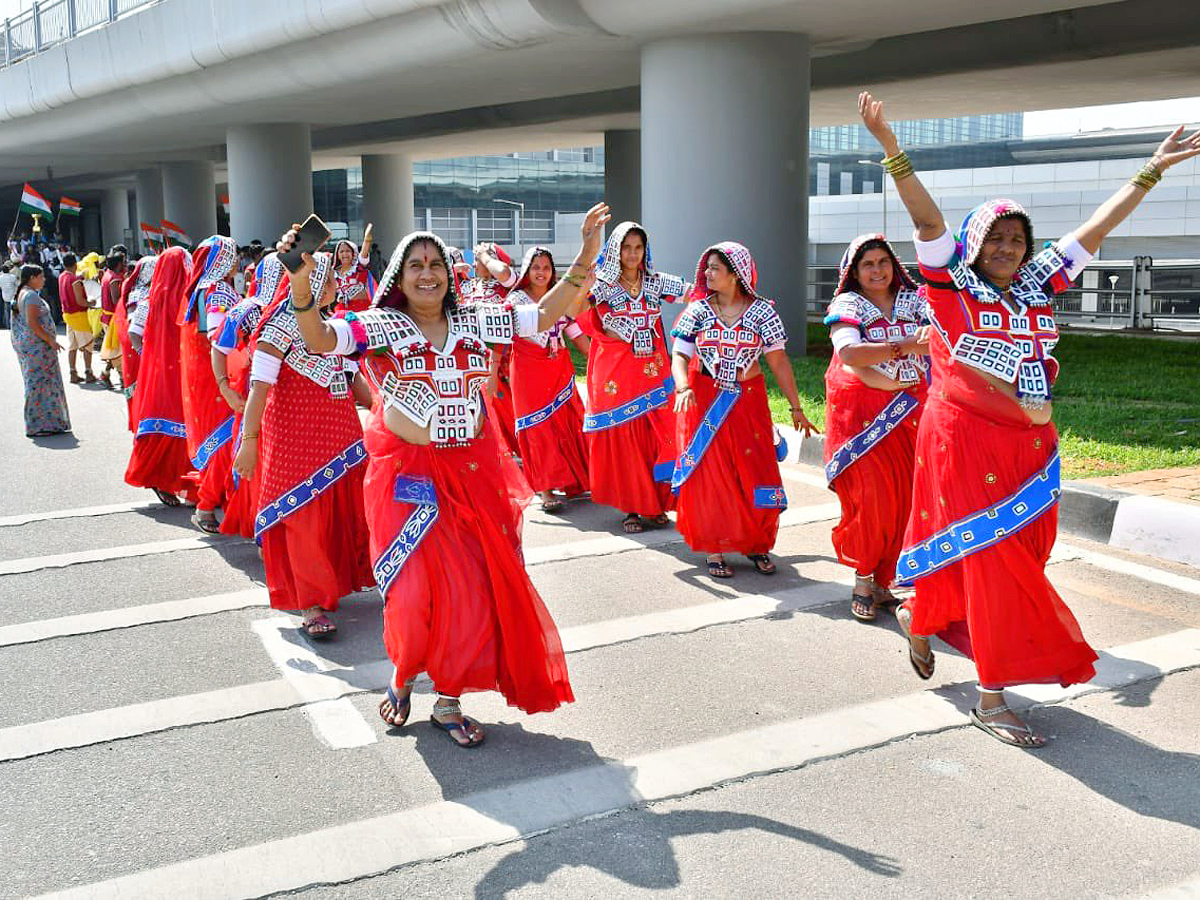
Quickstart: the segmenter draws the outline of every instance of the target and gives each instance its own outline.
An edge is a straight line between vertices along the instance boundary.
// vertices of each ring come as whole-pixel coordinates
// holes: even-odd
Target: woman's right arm
[[[315,268],[315,258],[310,254],[304,252],[299,270],[291,273],[285,267],[283,277],[288,279],[291,288],[292,306],[299,329],[307,347],[312,353],[323,354],[334,352],[338,344],[337,334],[321,316],[316,299],[312,297],[310,277]],[[291,249],[295,242],[300,224],[293,224],[292,229],[285,233],[276,245],[277,252],[282,253]]]
[[[896,190],[911,216],[919,240],[929,242],[941,237],[947,231],[944,218],[936,203],[915,174],[906,159],[899,161],[898,177],[893,179]],[[885,154],[885,163],[902,154],[897,140],[883,113],[883,102],[875,100],[869,92],[864,91],[858,96],[859,112],[866,127],[881,145]]]

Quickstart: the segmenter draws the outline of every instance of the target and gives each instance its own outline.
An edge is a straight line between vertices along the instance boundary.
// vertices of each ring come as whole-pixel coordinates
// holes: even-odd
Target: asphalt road
[[[561,518],[530,511],[525,530],[529,570],[562,631],[577,701],[552,715],[525,716],[491,694],[467,696],[466,710],[486,725],[487,744],[465,753],[427,724],[432,688],[420,683],[409,726],[389,731],[374,713],[389,671],[380,637],[381,601],[369,592],[345,602],[336,644],[309,644],[292,618],[267,609],[258,554],[249,542],[201,539],[184,510],[167,510],[121,481],[130,443],[119,394],[68,384],[75,436],[34,442],[23,437],[20,378],[7,336],[0,336],[0,661],[5,678],[0,713],[0,897],[254,897],[293,892],[307,898],[582,897],[1200,897],[1200,571],[1063,537],[1050,574],[1102,656],[1098,681],[1084,689],[1030,688],[1018,700],[1053,743],[1037,754],[1004,747],[970,726],[965,713],[974,699],[971,664],[940,644],[936,678],[921,683],[910,670],[894,618],[866,627],[848,615],[849,574],[834,561],[828,535],[836,509],[816,469],[790,467],[777,577],[759,577],[743,559],[732,581],[715,581],[670,529],[627,539],[613,510],[577,502]]]

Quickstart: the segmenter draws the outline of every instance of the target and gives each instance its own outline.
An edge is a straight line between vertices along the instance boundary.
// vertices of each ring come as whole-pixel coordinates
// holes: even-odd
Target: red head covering
[[[690,294],[690,299],[703,299],[711,293],[708,287],[705,271],[709,255],[715,252],[722,256],[729,264],[744,292],[751,297],[756,297],[757,271],[753,258],[748,249],[740,243],[729,241],[723,241],[706,249],[699,258],[693,288]]]

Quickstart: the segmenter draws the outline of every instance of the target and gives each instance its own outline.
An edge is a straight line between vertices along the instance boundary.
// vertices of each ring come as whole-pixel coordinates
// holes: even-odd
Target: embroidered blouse
[[[642,290],[635,299],[619,282],[612,284],[597,282],[590,293],[603,327],[631,345],[634,355],[640,357],[651,356],[654,351],[654,338],[661,316],[662,302],[683,296],[684,281],[678,276],[654,271],[643,275]]]
[[[828,326],[846,324],[855,326],[861,338],[871,342],[880,343],[899,340],[916,332],[919,327],[929,323],[928,301],[922,291],[903,287],[895,296],[891,318],[886,317],[869,299],[855,291],[846,291],[836,296],[829,306],[824,322]],[[928,370],[928,358],[921,354],[908,354],[870,367],[905,386],[915,384],[924,378]]]
[[[787,341],[786,330],[772,303],[764,298],[756,297],[733,325],[726,325],[717,315],[708,298],[691,301],[677,321],[671,333],[676,338],[673,350],[688,356],[698,355],[705,371],[715,379],[720,390],[739,392],[738,377],[749,371],[762,354],[784,349]]]

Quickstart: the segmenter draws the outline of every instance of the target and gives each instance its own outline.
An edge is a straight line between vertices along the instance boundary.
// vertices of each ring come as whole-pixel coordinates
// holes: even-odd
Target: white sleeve
[[[949,264],[956,250],[956,242],[948,227],[942,235],[931,241],[923,241],[919,239],[918,233],[914,231],[913,238],[917,258],[920,263],[931,268],[944,268]]]
[[[675,336],[672,347],[672,352],[680,354],[690,359],[695,355],[696,347],[694,340],[679,336]]]
[[[518,305],[513,309],[516,335],[523,337],[530,337],[539,333],[539,323],[540,309],[537,304],[529,303]]]
[[[334,331],[337,338],[337,344],[331,353],[344,356],[352,354],[356,351],[357,345],[349,322],[343,319],[329,319],[326,324]]]
[[[519,274],[515,266],[508,264],[509,273],[509,277],[503,280],[495,279],[503,288],[508,289],[514,288],[518,282],[519,278]]]
[[[831,330],[831,341],[835,351],[839,352],[849,346],[862,343],[862,341],[859,329],[848,324],[836,326]]]
[[[1074,232],[1073,232],[1056,241],[1056,245],[1059,252],[1066,260],[1068,264],[1066,270],[1069,277],[1072,282],[1076,280],[1093,258],[1094,254],[1086,250],[1079,242]]]
[[[571,339],[576,339],[584,334],[583,330],[576,321],[571,321],[564,330],[566,336]]]
[[[133,317],[128,326],[128,333],[143,336],[148,322],[149,308],[149,298],[147,297],[140,302],[136,307],[134,311]]]
[[[252,359],[250,380],[272,385],[277,382],[282,363],[281,359],[261,350],[255,350]]]

